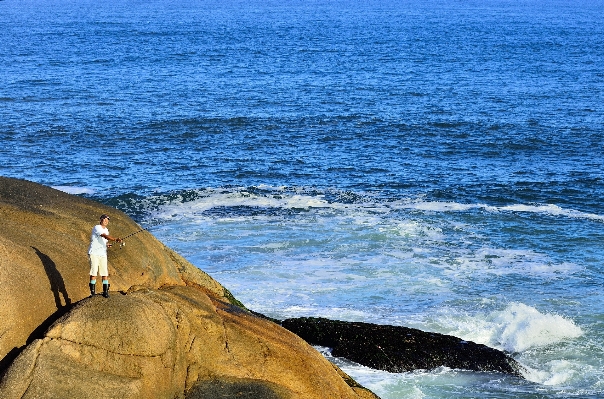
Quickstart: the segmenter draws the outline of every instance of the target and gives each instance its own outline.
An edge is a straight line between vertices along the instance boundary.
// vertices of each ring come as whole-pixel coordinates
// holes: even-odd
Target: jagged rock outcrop
[[[512,358],[498,350],[479,344],[448,335],[426,332],[416,329],[399,326],[379,325],[369,323],[337,321],[321,318],[297,318],[284,320],[281,325],[312,344],[332,348],[332,356],[343,357],[371,368],[395,372],[402,372],[420,369],[433,369],[444,366],[451,368],[479,371],[492,371],[510,374],[521,377],[521,366]]]
[[[109,299],[98,296],[88,298],[88,272],[87,249],[90,231],[101,213],[111,214],[110,232],[114,236],[124,236],[140,229],[128,216],[116,210],[91,201],[30,182],[0,177],[0,397],[4,399],[51,398],[182,398],[237,397],[272,398],[377,398],[372,393],[359,386],[300,338],[271,321],[256,316],[241,307],[225,288],[145,232],[132,236],[123,249],[112,248],[109,253],[112,293]]]

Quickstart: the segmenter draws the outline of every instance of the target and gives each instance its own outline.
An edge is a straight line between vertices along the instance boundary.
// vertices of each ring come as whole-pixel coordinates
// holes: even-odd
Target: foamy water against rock
[[[97,203],[26,181],[0,178],[0,318],[2,325],[0,332],[0,398],[194,398],[243,395],[270,398],[371,398],[376,396],[356,384],[300,338],[272,322],[253,315],[237,305],[237,301],[221,285],[145,232],[131,237],[122,249],[112,248],[108,255],[112,293],[109,299],[98,296],[88,298],[88,264],[86,255],[90,231],[101,213],[111,214],[110,232],[114,236],[123,236],[141,229],[127,215]]]

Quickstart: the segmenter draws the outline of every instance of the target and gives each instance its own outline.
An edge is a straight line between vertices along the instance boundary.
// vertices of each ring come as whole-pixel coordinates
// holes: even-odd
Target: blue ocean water
[[[161,240],[229,288],[247,307],[277,318],[309,316],[410,326],[455,335],[505,350],[526,367],[525,380],[494,374],[445,369],[398,374],[375,371],[324,354],[382,398],[604,398],[603,309],[604,241],[604,1],[411,0],[407,1],[300,0],[272,1],[203,0],[109,1],[0,0],[0,175],[27,179],[108,203],[126,211]]]

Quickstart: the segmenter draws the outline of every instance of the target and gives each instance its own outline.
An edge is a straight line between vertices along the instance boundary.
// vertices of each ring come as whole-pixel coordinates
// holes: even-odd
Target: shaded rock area
[[[129,238],[126,247],[110,249],[108,255],[111,289],[110,299],[99,295],[89,298],[87,249],[91,230],[102,213],[111,215],[109,229],[112,236],[123,237],[141,228],[122,212],[92,201],[30,182],[0,177],[0,399],[120,398],[143,399],[230,398],[249,397],[273,399],[376,399],[375,395],[355,382],[302,339],[272,321],[256,316],[243,307],[224,287],[144,231]]]
[[[186,399],[212,399],[229,398],[252,399],[279,399],[288,397],[288,393],[283,391],[280,387],[275,385],[252,380],[240,379],[242,380],[234,380],[230,381],[224,380],[219,381],[215,380],[205,381],[198,384],[191,389],[187,394]]]
[[[281,325],[296,334],[311,344],[330,347],[333,356],[345,358],[371,368],[394,372],[402,372],[420,369],[434,369],[442,366],[451,368],[478,371],[494,371],[522,377],[520,364],[503,352],[477,343],[462,340],[454,336],[432,333],[406,327],[355,322],[334,321],[322,318],[296,318],[284,320]]]

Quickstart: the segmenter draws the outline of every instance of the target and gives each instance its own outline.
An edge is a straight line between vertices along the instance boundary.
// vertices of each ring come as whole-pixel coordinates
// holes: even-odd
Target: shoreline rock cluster
[[[220,284],[161,243],[146,231],[132,236],[124,248],[110,250],[108,255],[112,293],[109,299],[99,296],[89,297],[87,247],[91,228],[101,214],[111,214],[111,235],[124,236],[141,228],[122,212],[90,200],[27,181],[0,177],[0,361],[0,397],[5,399],[52,398],[229,398],[376,399],[376,395],[361,386],[308,344],[333,343],[336,353],[363,364],[362,352],[372,353],[377,337],[386,337],[392,331],[365,326],[363,334],[343,345],[344,330],[358,330],[359,326],[309,319],[280,323],[247,310]],[[379,343],[382,348],[403,361],[410,351],[397,352],[397,341]],[[480,368],[519,375],[514,370]],[[373,362],[370,367],[380,368],[386,363]],[[468,355],[481,357],[485,352],[477,351]],[[313,333],[320,326],[321,338]]]

